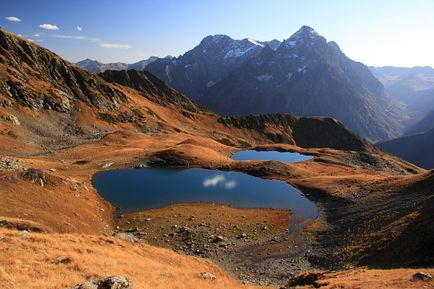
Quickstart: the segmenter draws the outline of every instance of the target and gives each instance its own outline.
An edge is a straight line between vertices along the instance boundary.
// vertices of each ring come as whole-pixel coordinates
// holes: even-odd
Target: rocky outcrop
[[[46,176],[44,172],[38,169],[30,168],[28,169],[26,169],[21,173],[22,177],[23,177],[29,180],[33,183],[38,183],[42,187],[45,185],[46,181]]]
[[[128,277],[120,276],[112,276],[110,277],[106,277],[84,282],[68,288],[66,289],[133,289],[132,284]]]
[[[413,280],[432,281],[433,280],[432,275],[428,273],[424,272],[418,272],[416,273],[412,276]]]
[[[122,101],[126,101],[126,96],[97,76],[86,71],[62,59],[48,50],[12,34],[0,28],[0,95],[4,95],[14,102],[35,110],[47,109],[64,112],[69,111],[74,107],[75,101],[79,100],[104,111],[116,110]]]
[[[109,82],[114,82],[138,90],[144,96],[150,100],[164,106],[171,105],[175,105],[191,112],[196,112],[202,109],[188,98],[170,87],[151,73],[146,71],[128,70],[117,71],[113,70],[108,70],[99,74],[103,79]]]

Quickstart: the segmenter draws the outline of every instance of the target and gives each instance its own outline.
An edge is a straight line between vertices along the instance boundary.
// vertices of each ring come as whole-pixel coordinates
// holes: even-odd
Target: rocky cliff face
[[[77,67],[62,59],[48,50],[33,44],[1,29],[0,34],[0,93],[3,98],[2,102],[6,104],[14,102],[35,110],[46,109],[58,111],[70,111],[74,106],[75,101],[80,100],[103,111],[116,110],[122,102],[126,101],[126,96],[120,91],[115,89],[99,77]]]
[[[197,100],[204,96],[207,90],[218,82],[234,69],[246,60],[256,56],[265,47],[275,49],[280,42],[276,40],[268,42],[260,42],[249,39],[235,40],[225,35],[212,35],[203,39],[199,45],[177,58],[167,59],[159,59],[149,64],[146,68],[148,70],[167,83],[171,86],[185,94],[193,100]]]

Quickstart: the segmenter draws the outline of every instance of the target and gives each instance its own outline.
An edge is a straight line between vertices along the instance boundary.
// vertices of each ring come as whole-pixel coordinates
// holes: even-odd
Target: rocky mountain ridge
[[[103,72],[107,70],[127,70],[132,69],[141,71],[145,69],[146,66],[159,58],[160,57],[152,56],[148,58],[131,64],[121,62],[113,63],[103,63],[99,61],[90,59],[85,59],[74,64],[89,71],[95,73],[99,73]],[[170,59],[173,57],[167,56],[164,58]]]
[[[244,48],[235,53],[231,46],[235,42],[228,37],[220,35],[207,37],[195,48],[181,56],[168,61],[156,61],[147,66],[148,70],[164,81],[193,99],[197,99],[204,106],[221,114],[232,115],[271,113],[287,113],[304,116],[328,116],[336,118],[359,134],[372,140],[387,139],[399,136],[402,132],[402,127],[399,122],[404,114],[401,108],[385,95],[382,85],[363,64],[352,61],[343,54],[335,42],[328,42],[311,28],[304,25],[300,30],[277,46],[263,45],[254,45],[247,40],[238,40],[237,45],[245,44]]]

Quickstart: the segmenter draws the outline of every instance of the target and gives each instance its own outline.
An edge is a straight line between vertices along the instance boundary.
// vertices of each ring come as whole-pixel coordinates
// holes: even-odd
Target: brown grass
[[[55,234],[25,233],[13,230],[0,229],[0,289],[44,289],[65,288],[79,282],[101,276],[118,275],[126,275],[132,280],[134,288],[148,289],[169,288],[206,288],[256,288],[251,286],[243,286],[233,279],[230,275],[208,260],[180,255],[168,250],[160,249],[144,244],[135,244],[110,237],[73,234]],[[203,280],[200,276],[200,272],[210,272],[218,278],[214,281]],[[56,264],[52,261],[59,256],[65,256],[71,260],[66,264]]]

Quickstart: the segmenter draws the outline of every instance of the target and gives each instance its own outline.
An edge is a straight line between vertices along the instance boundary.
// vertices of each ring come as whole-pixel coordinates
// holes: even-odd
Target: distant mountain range
[[[434,69],[430,67],[416,67],[408,68],[387,66],[389,67],[371,67],[371,71],[383,84],[388,95],[400,102],[404,104],[409,117],[407,121],[403,123],[405,126],[404,136],[376,144],[381,148],[388,152],[415,164],[422,167],[430,169],[434,168],[434,158],[432,151],[434,144]]]
[[[131,64],[124,63],[120,62],[116,63],[103,63],[96,60],[86,59],[76,63],[76,65],[89,71],[95,73],[99,73],[103,72],[107,70],[128,70],[132,69],[137,70],[144,70],[146,66],[159,58],[155,56],[152,56],[147,59]],[[171,56],[166,56],[167,59],[171,59]]]
[[[410,116],[416,120],[422,118],[434,109],[434,69],[430,67],[411,67],[413,68],[395,67],[388,66],[386,67],[371,67],[371,70],[376,77],[381,81],[385,88],[387,94],[406,105],[406,109]]]
[[[235,40],[225,35],[206,36],[197,47],[176,58],[155,59],[144,67],[171,86],[212,110],[227,115],[239,115],[269,113],[288,113],[305,116],[330,116],[336,118],[356,132],[372,141],[391,139],[402,135],[403,127],[400,122],[405,118],[405,112],[401,106],[385,94],[383,86],[372,74],[368,67],[346,57],[335,42],[329,42],[308,26],[303,26],[294,35],[283,41],[274,40],[265,42],[249,39]],[[134,65],[129,65],[126,69],[132,69]],[[114,69],[119,70],[119,64]]]

